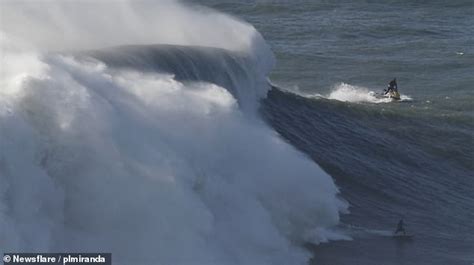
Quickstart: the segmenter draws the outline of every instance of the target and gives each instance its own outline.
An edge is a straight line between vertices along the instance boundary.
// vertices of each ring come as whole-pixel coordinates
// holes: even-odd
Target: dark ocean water
[[[23,2],[2,2],[2,59],[0,101],[0,252],[71,252],[111,251],[117,264],[238,264],[399,265],[472,265],[474,256],[474,1],[309,1],[238,1],[202,0],[182,3],[171,1],[104,1],[97,5],[95,1]],[[402,100],[396,103],[378,96],[393,77],[397,78]],[[391,237],[399,219],[404,218],[410,241]],[[239,18],[203,11],[198,3]],[[240,19],[253,25],[261,36]]]
[[[277,64],[269,79],[275,86],[262,105],[262,112],[272,126],[290,143],[306,153],[332,176],[341,189],[342,197],[351,204],[350,213],[342,217],[341,228],[353,237],[353,241],[341,241],[310,247],[315,251],[314,264],[471,264],[474,260],[474,32],[474,9],[472,1],[266,1],[232,3],[228,1],[201,1],[206,5],[242,18],[254,25],[265,38],[276,54]],[[377,104],[370,100],[360,100],[368,91],[381,92],[392,77],[397,77],[401,93],[410,99],[404,102]],[[404,218],[409,232],[416,235],[412,241],[393,240],[390,236],[399,218]],[[353,93],[347,97],[334,96],[332,92]]]

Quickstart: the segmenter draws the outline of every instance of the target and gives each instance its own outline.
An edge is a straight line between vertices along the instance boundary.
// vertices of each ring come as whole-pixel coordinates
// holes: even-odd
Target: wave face
[[[315,259],[314,264],[415,265],[465,265],[474,262],[474,177],[474,86],[474,29],[473,2],[468,0],[446,1],[412,1],[408,0],[346,1],[264,1],[234,4],[219,0],[200,0],[208,5],[236,14],[257,25],[273,48],[278,61],[270,76],[272,83],[286,90],[296,92],[306,98],[275,89],[270,92],[262,105],[266,116],[274,128],[292,144],[310,156],[333,177],[340,188],[342,196],[351,204],[351,214],[341,216],[341,223],[352,237],[353,241],[336,241],[314,247]],[[369,94],[370,90],[381,93],[392,78],[398,78],[399,92],[412,97],[411,101],[387,103]],[[405,218],[408,232],[416,234],[413,242],[399,242],[389,237],[401,217]]]
[[[364,253],[356,257],[364,260],[364,264],[398,264],[401,257],[409,264],[465,264],[472,259],[474,238],[470,232],[474,230],[473,211],[468,210],[474,203],[474,187],[472,178],[474,153],[472,147],[474,125],[471,113],[454,112],[449,115],[426,108],[427,103],[417,106],[400,103],[384,104],[382,109],[379,104],[363,103],[354,104],[321,98],[309,98],[272,88],[262,106],[262,110],[269,123],[292,144],[307,154],[332,176],[340,187],[342,195],[351,203],[351,214],[342,216],[341,225],[354,240],[350,242],[333,242],[315,249],[316,256],[314,264],[322,263],[347,264],[354,259],[353,253]],[[415,240],[406,244],[394,241],[391,236],[399,218],[405,218],[408,232],[415,234]],[[370,253],[373,248],[379,249],[378,253]]]
[[[124,31],[112,38],[118,46],[125,39],[143,44],[149,40],[180,45],[138,46],[101,49],[101,35],[77,43],[73,33],[83,32],[99,18],[79,5],[51,2],[51,8],[15,5],[5,7],[11,11],[20,8],[31,15],[23,25],[13,25],[19,20],[9,11],[2,29],[2,47],[8,69],[3,69],[0,94],[0,241],[1,251],[95,252],[99,250],[113,253],[116,264],[304,264],[311,255],[301,246],[304,241],[316,243],[342,237],[329,229],[339,222],[339,213],[348,207],[337,196],[338,190],[329,176],[308,158],[281,139],[279,135],[259,119],[254,107],[267,89],[265,72],[273,58],[262,38],[250,25],[209,10],[196,12],[178,3],[165,1],[159,6],[124,4],[109,6],[108,13]],[[163,14],[162,7],[171,12],[167,25],[177,25],[163,33],[167,38],[160,39],[160,32],[150,31],[153,10]],[[24,31],[36,18],[38,32],[44,32],[44,38],[32,33],[30,45],[22,45],[29,36]],[[124,26],[130,25],[150,26],[133,38],[133,31]],[[69,29],[62,44],[53,25]],[[74,52],[46,52],[45,45],[55,41],[53,49],[70,49]],[[223,41],[216,46],[208,37],[218,34]],[[202,41],[194,34],[188,38],[179,34],[202,31]],[[55,11],[51,19],[41,22],[46,13]],[[106,21],[91,31],[99,34]],[[105,11],[105,4],[101,4],[94,10]],[[189,16],[196,21],[187,25]],[[141,36],[156,36],[144,40]],[[76,18],[82,11],[85,17]],[[236,30],[227,33],[229,26]]]

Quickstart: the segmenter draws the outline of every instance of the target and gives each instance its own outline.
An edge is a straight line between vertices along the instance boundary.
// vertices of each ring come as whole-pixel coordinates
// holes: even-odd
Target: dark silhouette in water
[[[393,79],[393,80],[389,82],[387,90],[386,89],[384,94],[385,95],[391,92],[398,92],[398,88],[396,80],[396,78]]]
[[[405,235],[406,235],[406,231],[404,227],[404,223],[403,219],[399,219],[401,220],[398,222],[396,231],[393,233],[396,235],[401,232]]]

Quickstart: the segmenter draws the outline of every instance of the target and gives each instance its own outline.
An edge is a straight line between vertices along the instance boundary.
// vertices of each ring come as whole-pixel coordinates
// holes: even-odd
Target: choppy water
[[[273,127],[291,143],[309,155],[334,177],[342,190],[342,196],[351,203],[351,214],[343,217],[343,221],[354,233],[354,241],[333,243],[315,248],[314,264],[469,264],[474,258],[474,147],[474,9],[472,1],[296,1],[262,1],[255,3],[211,3],[210,5],[245,18],[258,29],[270,44],[277,57],[277,64],[271,75],[271,82],[280,88],[303,96],[297,96],[274,90],[264,104],[263,110]],[[417,236],[415,241],[403,244],[370,232],[374,230],[383,230],[390,234],[398,219],[403,216],[408,224],[408,229]],[[398,103],[387,103],[370,96],[368,92],[380,92],[392,77],[397,77],[401,93],[408,100]],[[359,234],[360,230],[367,231],[365,235]]]
[[[17,5],[5,0],[1,28],[2,59],[0,97],[0,251],[85,251],[110,250],[118,264],[373,264],[471,264],[474,260],[474,140],[474,14],[472,1],[249,1],[241,2],[202,0],[201,4],[246,20],[248,24],[220,13],[199,8],[194,1],[181,4],[172,1],[144,2],[48,2],[49,8],[26,1]],[[376,97],[393,77],[397,77],[402,102],[392,102]],[[415,237],[410,241],[395,240],[390,236],[401,216]]]

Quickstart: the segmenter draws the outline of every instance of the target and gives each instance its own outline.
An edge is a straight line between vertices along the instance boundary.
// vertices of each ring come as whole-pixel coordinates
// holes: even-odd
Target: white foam
[[[358,103],[356,102],[379,103],[390,103],[394,101],[390,98],[382,97],[380,93],[375,92],[365,87],[356,86],[344,83],[339,83],[333,87],[331,92],[327,95],[315,94],[303,94],[302,96],[313,98],[324,98],[346,102],[351,102]],[[412,99],[410,96],[404,95],[402,93],[400,101],[411,101]]]
[[[12,37],[24,40],[32,46],[42,50],[75,49],[87,49],[130,44],[154,44],[159,43],[197,45],[215,47],[240,51],[246,51],[250,49],[256,39],[261,39],[260,34],[250,25],[234,18],[202,7],[189,7],[173,0],[161,0],[157,3],[149,1],[128,1],[122,0],[106,1],[71,1],[51,0],[47,2],[17,1],[2,1],[2,29]]]
[[[118,254],[118,260],[124,261],[135,253],[141,253],[154,261],[186,264],[188,260],[231,264],[304,262],[308,255],[290,242],[303,240],[313,229],[331,226],[338,222],[338,211],[346,206],[335,197],[337,190],[332,181],[318,166],[288,145],[262,123],[245,117],[236,106],[235,99],[224,89],[212,84],[199,83],[186,86],[169,76],[110,71],[103,65],[83,65],[69,58],[55,56],[46,58],[48,69],[43,78],[30,77],[20,84],[19,95],[6,97],[2,104],[12,107],[13,114],[1,113],[2,139],[0,153],[2,185],[1,217],[4,234],[0,238],[4,250],[95,251],[103,248]]]
[[[0,251],[94,252],[99,251],[112,252],[116,264],[305,264],[310,255],[299,243],[309,238],[314,243],[336,237],[333,233],[316,234],[338,223],[339,213],[348,206],[336,197],[338,191],[331,178],[312,161],[290,146],[260,120],[249,117],[238,108],[235,98],[225,89],[214,84],[178,82],[170,75],[117,71],[97,61],[79,62],[72,58],[51,54],[37,53],[24,48],[7,50],[9,63],[19,66],[8,69],[8,74],[2,75],[0,97]],[[213,22],[217,35],[225,33],[238,20],[232,19],[221,30],[219,20]],[[73,24],[58,25],[84,37],[96,37],[82,32]],[[51,11],[55,14],[47,23],[54,26],[64,10],[61,6]],[[231,31],[230,36],[253,39],[255,33],[243,35]],[[37,43],[40,52],[47,41],[40,39]],[[46,38],[55,34],[52,29],[45,29]],[[75,48],[84,44],[74,44],[73,39],[67,42]],[[189,34],[178,27],[175,34]],[[195,18],[201,16],[188,9]],[[217,18],[228,19],[218,13]]]

